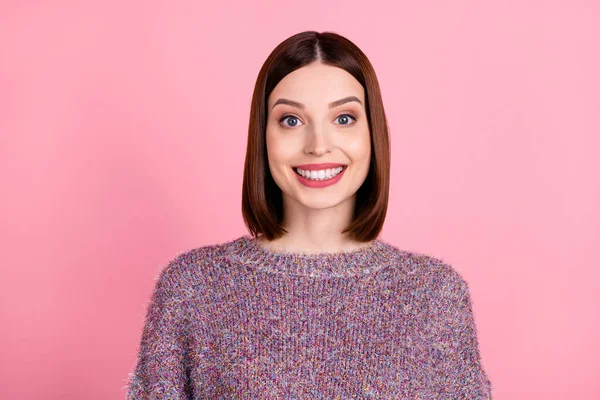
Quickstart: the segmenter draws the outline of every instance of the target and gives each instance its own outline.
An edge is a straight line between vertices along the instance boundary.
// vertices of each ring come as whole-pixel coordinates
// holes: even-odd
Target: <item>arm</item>
[[[191,397],[188,378],[188,374],[185,363],[186,355],[185,341],[186,337],[185,310],[187,302],[180,277],[178,280],[178,260],[176,259],[162,270],[158,278],[148,306],[135,368],[129,375],[127,396],[127,400],[172,399],[186,399]]]
[[[486,400],[491,399],[491,383],[483,367],[480,356],[476,327],[472,310],[472,302],[467,282],[448,264],[441,264],[435,276],[430,307],[431,335],[430,358],[433,373],[432,380],[432,391],[442,399],[455,399]]]

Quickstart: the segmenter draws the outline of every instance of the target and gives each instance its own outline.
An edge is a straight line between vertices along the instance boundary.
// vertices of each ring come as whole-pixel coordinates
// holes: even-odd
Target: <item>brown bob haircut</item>
[[[351,74],[365,89],[366,110],[371,138],[371,159],[369,171],[365,181],[357,191],[353,220],[341,233],[349,232],[349,237],[362,242],[371,241],[379,236],[386,216],[389,193],[390,167],[390,141],[388,133],[388,127],[377,77],[370,62],[364,53],[352,42],[339,34],[328,32],[305,31],[294,35],[285,40],[274,49],[261,67],[254,89],[251,105],[247,147],[244,170],[242,194],[242,212],[245,224],[254,238],[260,233],[270,240],[282,237],[287,231],[282,227],[283,215],[283,202],[282,193],[272,177],[268,164],[266,140],[267,106],[269,96],[277,84],[288,74],[302,67],[317,61],[324,64],[341,68]]]

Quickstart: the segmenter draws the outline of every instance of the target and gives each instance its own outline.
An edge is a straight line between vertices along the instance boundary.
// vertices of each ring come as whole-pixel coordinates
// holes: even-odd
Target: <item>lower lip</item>
[[[326,187],[334,184],[338,182],[348,167],[344,167],[341,173],[332,178],[318,181],[312,180],[307,179],[300,175],[293,169],[293,172],[297,177],[300,182],[307,187],[318,188]]]

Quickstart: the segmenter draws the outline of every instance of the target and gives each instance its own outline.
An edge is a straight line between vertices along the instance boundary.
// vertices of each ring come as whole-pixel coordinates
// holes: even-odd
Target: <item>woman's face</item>
[[[269,168],[276,183],[283,192],[284,201],[295,201],[309,208],[330,208],[346,201],[354,201],[356,192],[365,180],[369,170],[371,150],[369,129],[365,107],[365,95],[363,87],[351,74],[340,68],[315,62],[294,71],[283,78],[269,95],[266,138]],[[302,176],[296,170],[296,166],[304,166]],[[314,165],[324,163],[334,165],[330,166]]]

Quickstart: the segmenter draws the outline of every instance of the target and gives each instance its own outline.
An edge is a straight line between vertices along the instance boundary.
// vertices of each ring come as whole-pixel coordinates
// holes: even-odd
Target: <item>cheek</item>
[[[354,161],[359,161],[367,159],[370,157],[371,151],[370,135],[368,131],[367,132],[356,136],[351,140],[347,140],[345,146],[346,151],[349,157]]]
[[[280,134],[275,132],[270,132],[267,128],[266,140],[267,150],[269,162],[275,167],[282,163],[289,163],[293,154],[294,146],[287,139]]]

